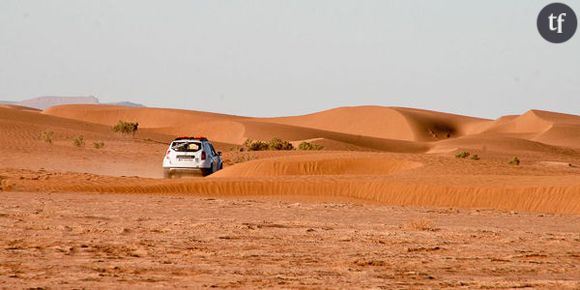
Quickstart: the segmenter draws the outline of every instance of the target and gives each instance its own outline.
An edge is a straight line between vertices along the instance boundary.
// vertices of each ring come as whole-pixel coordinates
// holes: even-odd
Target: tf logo
[[[570,39],[575,33],[577,26],[577,20],[576,15],[570,7],[561,3],[552,3],[543,8],[539,14],[537,20],[537,27],[540,34],[547,41],[554,43],[562,43]]]

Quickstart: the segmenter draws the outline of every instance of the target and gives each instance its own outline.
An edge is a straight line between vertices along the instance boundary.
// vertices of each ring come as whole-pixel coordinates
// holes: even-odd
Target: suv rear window
[[[178,141],[176,142],[172,142],[171,147],[172,150],[179,152],[196,152],[200,150],[201,148],[201,143],[197,142],[182,141]]]

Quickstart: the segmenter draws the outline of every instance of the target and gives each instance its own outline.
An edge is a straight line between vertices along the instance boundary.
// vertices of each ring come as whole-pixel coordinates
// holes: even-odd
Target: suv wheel
[[[209,167],[211,168],[201,168],[202,177],[203,176],[207,176],[213,173],[213,167]]]
[[[164,167],[163,172],[164,179],[165,178],[169,178],[170,180],[173,176],[173,174],[170,169],[165,169]]]

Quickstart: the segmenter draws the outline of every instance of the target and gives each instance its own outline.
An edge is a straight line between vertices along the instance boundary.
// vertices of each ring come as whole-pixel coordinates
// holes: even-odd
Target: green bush
[[[130,134],[134,135],[137,131],[138,129],[139,123],[135,122],[127,122],[119,120],[117,124],[113,126],[113,131],[117,133],[126,134]]]
[[[105,144],[105,143],[101,141],[99,142],[94,142],[93,144],[95,149],[100,149],[104,148]]]
[[[480,158],[477,154],[473,154],[475,155],[472,155],[470,159],[475,160],[480,160]]]
[[[514,165],[520,165],[520,161],[518,157],[513,157],[509,162],[509,164]]]
[[[84,138],[81,134],[81,136],[74,137],[73,140],[73,145],[77,147],[83,147],[85,144]]]
[[[52,144],[54,135],[54,132],[52,131],[43,131],[42,133],[41,131],[40,139],[45,142],[48,143]]]
[[[292,150],[294,149],[292,144],[289,142],[285,140],[283,140],[279,138],[273,138],[268,144],[268,149],[271,150]]]
[[[457,158],[464,158],[462,159],[469,157],[470,155],[470,153],[465,151],[462,151],[458,153],[454,156]]]
[[[321,145],[308,142],[304,141],[305,142],[301,142],[298,147],[299,150],[322,150],[324,147]]]

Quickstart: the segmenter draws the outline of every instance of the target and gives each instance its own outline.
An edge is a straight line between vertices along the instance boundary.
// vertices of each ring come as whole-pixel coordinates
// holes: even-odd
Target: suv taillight
[[[169,158],[169,153],[170,155],[171,150],[167,150],[166,157],[167,158]]]
[[[206,153],[207,152],[203,151],[201,153],[201,160],[206,160]]]

